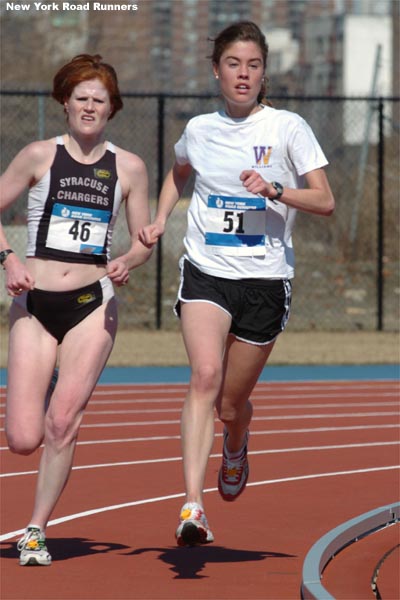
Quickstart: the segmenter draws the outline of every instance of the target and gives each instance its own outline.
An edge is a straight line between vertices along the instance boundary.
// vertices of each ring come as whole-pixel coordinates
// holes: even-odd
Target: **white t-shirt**
[[[197,268],[208,274],[231,279],[254,278],[292,278],[294,274],[294,259],[292,243],[292,231],[297,210],[282,203],[268,200],[247,192],[239,178],[243,170],[254,169],[267,181],[277,181],[285,187],[300,188],[304,186],[304,174],[326,165],[327,161],[309,125],[298,114],[265,106],[262,110],[242,119],[229,118],[223,111],[198,116],[190,120],[175,147],[176,160],[180,164],[190,163],[195,172],[195,185],[187,216],[188,222],[184,243],[186,251],[185,255]]]

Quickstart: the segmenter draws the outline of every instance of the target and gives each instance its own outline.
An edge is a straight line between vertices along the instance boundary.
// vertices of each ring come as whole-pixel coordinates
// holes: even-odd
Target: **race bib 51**
[[[244,256],[265,255],[266,207],[265,198],[256,196],[252,197],[234,197],[218,195],[208,195],[207,222],[205,238],[205,242],[208,250],[213,253],[218,254]]]

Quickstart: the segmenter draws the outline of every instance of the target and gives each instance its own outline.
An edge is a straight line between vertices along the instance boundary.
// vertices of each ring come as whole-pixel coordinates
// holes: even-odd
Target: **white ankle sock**
[[[227,447],[225,447],[225,452],[227,457],[231,460],[238,460],[243,455],[246,444],[246,442],[244,442],[240,450],[238,451],[232,452],[227,449]]]

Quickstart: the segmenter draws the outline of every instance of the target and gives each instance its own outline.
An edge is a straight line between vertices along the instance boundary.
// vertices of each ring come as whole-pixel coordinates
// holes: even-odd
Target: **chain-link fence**
[[[328,218],[298,213],[294,236],[297,263],[290,330],[398,330],[399,326],[399,118],[399,98],[272,98],[273,106],[297,112],[306,119],[313,129],[330,163],[327,172],[337,203],[335,214]],[[188,119],[197,114],[214,111],[219,105],[218,98],[206,96],[136,95],[124,95],[124,109],[109,123],[108,138],[119,146],[139,154],[147,164],[150,180],[150,193],[153,215],[156,208],[157,197],[163,178],[174,160],[173,146],[181,134]],[[191,183],[170,219],[162,242],[149,262],[132,274],[130,285],[118,291],[121,328],[175,329],[179,326],[172,310],[179,282],[178,261],[183,249],[182,242],[186,226],[186,211],[191,192]],[[51,137],[64,132],[62,109],[47,93],[3,92],[2,97],[1,161],[3,170],[16,153],[30,141]],[[25,221],[26,213],[26,194],[8,210],[3,219],[10,244],[23,257],[26,241]],[[115,233],[113,252],[116,256],[129,243],[122,213]],[[2,294],[2,318],[8,307],[8,299]]]

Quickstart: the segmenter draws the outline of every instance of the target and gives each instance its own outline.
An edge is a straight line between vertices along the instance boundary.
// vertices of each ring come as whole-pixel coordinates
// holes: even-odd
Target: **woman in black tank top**
[[[113,347],[117,325],[117,311],[113,288],[127,284],[130,271],[144,263],[150,257],[151,249],[138,240],[138,231],[149,223],[148,182],[146,166],[138,156],[113,145],[104,138],[107,122],[123,107],[113,66],[103,62],[101,56],[84,54],[76,57],[60,69],[54,77],[53,96],[64,108],[67,118],[68,131],[62,136],[29,144],[12,161],[1,178],[2,209],[7,209],[28,187],[28,240],[25,263],[11,248],[7,236],[10,230],[0,229],[0,261],[5,271],[7,293],[11,296],[6,431],[10,451],[21,454],[31,454],[43,443],[34,508],[24,535],[18,544],[21,565],[50,565],[52,560],[45,541],[46,525],[69,477],[78,432],[84,410]],[[111,260],[110,251],[114,223],[123,200],[127,203],[127,223],[131,236],[131,244],[125,253]]]

